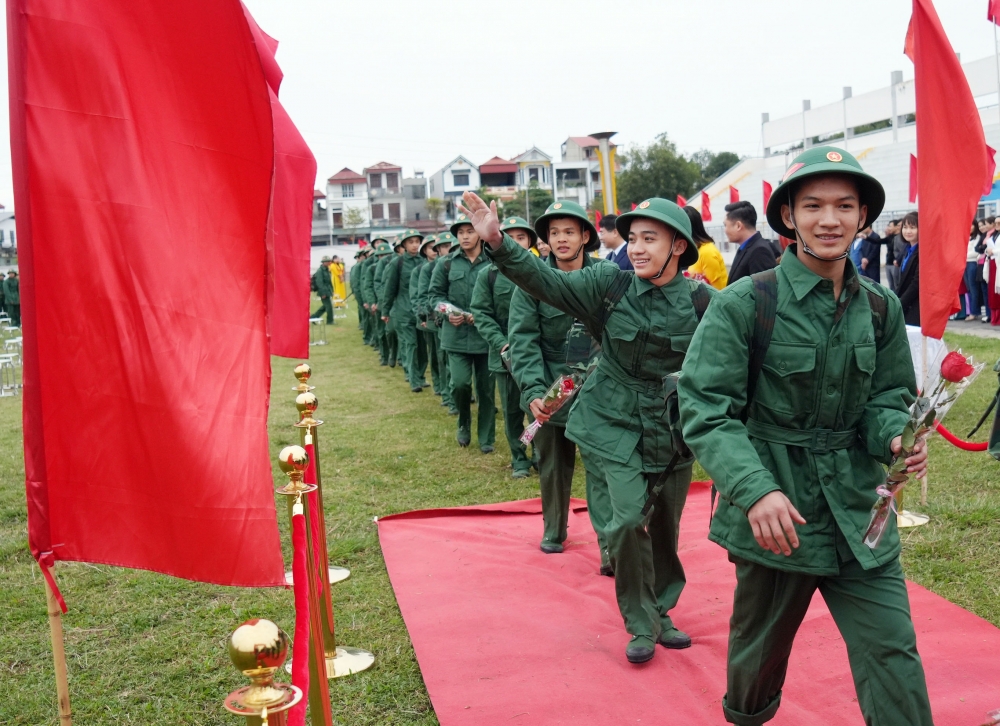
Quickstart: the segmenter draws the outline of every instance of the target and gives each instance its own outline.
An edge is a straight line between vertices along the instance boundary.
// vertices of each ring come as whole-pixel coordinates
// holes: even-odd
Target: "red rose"
[[[941,366],[941,376],[949,382],[958,383],[974,372],[974,368],[960,352],[950,352],[945,357]]]
[[[563,392],[566,393],[572,392],[575,388],[575,383],[572,378],[566,378],[562,383],[561,387]]]

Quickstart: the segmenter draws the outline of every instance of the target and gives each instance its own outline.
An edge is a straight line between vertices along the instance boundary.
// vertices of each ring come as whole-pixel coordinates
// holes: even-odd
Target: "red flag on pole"
[[[11,0],[8,4],[9,103],[24,330],[24,440],[29,544],[35,559],[95,562],[157,571],[194,580],[244,586],[276,586],[284,583],[266,430],[270,373],[266,312],[267,232],[274,158],[271,107],[261,62],[240,5],[224,0],[176,0],[169,4],[108,0],[99,4]]]
[[[772,185],[766,181],[762,181],[763,202],[763,206],[766,211],[771,196],[773,191]]]
[[[712,216],[710,206],[710,198],[706,191],[701,191],[701,214],[703,221],[707,222],[712,221]]]
[[[1000,0],[989,0],[988,5],[988,12],[987,19],[999,25],[1000,25]]]
[[[595,210],[595,227],[599,228],[603,217],[600,211]]]
[[[678,194],[676,200],[677,205],[683,208],[683,207],[687,206],[688,202],[682,195]]]
[[[992,181],[982,123],[964,72],[947,37],[931,0],[913,0],[913,10],[908,31],[907,46],[915,67],[917,134],[917,155],[920,161],[918,184],[921,248],[920,310],[922,334],[935,338],[942,337],[949,315],[959,309],[957,291],[964,272],[969,224],[974,217],[985,184]]]
[[[283,75],[275,59],[278,42],[261,30],[244,5],[243,10],[262,64],[269,91],[274,129],[275,162],[272,204],[267,237],[272,250],[273,266],[269,266],[269,327],[272,354],[285,357],[309,358],[308,312],[310,303],[310,268],[313,191],[317,165],[306,143],[278,99],[278,94]]]
[[[912,154],[910,155],[909,174],[909,201],[911,204],[916,202],[918,197],[918,175],[917,158]]]
[[[738,189],[730,185],[729,190],[730,204],[735,203],[740,200],[739,193]]]

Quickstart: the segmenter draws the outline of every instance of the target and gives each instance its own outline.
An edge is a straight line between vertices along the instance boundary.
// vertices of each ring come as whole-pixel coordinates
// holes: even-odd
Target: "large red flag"
[[[731,204],[739,202],[740,198],[738,189],[730,185],[729,188],[729,195]]]
[[[283,75],[275,59],[278,42],[261,30],[244,5],[243,7],[268,83],[274,130],[275,162],[272,205],[267,238],[272,251],[273,266],[269,268],[269,326],[272,353],[283,357],[309,358],[310,255],[313,195],[317,166],[315,160],[304,140],[278,99],[278,94]]]
[[[922,332],[929,337],[942,338],[949,315],[958,310],[958,290],[965,268],[968,229],[989,177],[988,154],[979,113],[961,65],[947,37],[931,0],[914,0],[906,46],[915,67],[917,150],[920,166],[918,185],[921,248],[920,304]]]
[[[911,204],[916,202],[918,197],[918,174],[917,157],[912,154],[910,155],[909,170],[909,195],[908,199]]]
[[[688,202],[682,195],[678,194],[676,198],[676,204],[682,208],[687,206]]]
[[[267,228],[274,157],[271,106],[262,66],[240,5],[230,0],[178,0],[168,3],[8,0],[7,9],[12,160],[16,200],[24,329],[24,442],[30,551],[43,563],[59,560],[89,561],[158,571],[190,579],[244,586],[280,585],[284,581],[266,429],[270,372],[266,314]]]
[[[701,214],[703,221],[707,222],[712,221],[712,216],[710,206],[710,198],[706,191],[701,191]]]
[[[762,181],[763,205],[766,215],[766,210],[771,196],[773,191],[772,185],[765,180]]]
[[[988,12],[987,19],[997,24],[1000,24],[1000,0],[989,0],[988,5]]]

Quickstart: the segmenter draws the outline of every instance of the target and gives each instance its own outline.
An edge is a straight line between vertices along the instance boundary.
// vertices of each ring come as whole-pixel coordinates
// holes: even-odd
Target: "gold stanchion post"
[[[251,684],[230,693],[223,704],[229,712],[245,717],[247,726],[286,726],[288,709],[301,701],[302,693],[298,688],[289,684],[274,682],[274,674],[283,664],[287,656],[288,636],[272,622],[264,619],[253,619],[245,622],[234,631],[229,640],[229,655],[234,665],[251,680]]]
[[[310,683],[308,699],[312,726],[332,726],[331,704],[326,676],[327,667],[323,624],[321,616],[321,590],[311,531],[308,498],[303,495],[315,490],[317,486],[303,483],[303,476],[309,464],[308,453],[300,446],[287,446],[279,454],[279,466],[289,479],[288,484],[278,489],[278,493],[287,497],[290,518],[296,501],[300,501],[304,505],[306,519],[307,591],[309,602],[309,630],[310,634],[309,651]],[[290,672],[292,667],[290,663],[284,667]]]
[[[322,485],[317,428],[324,423],[313,416],[318,407],[318,398],[310,391],[302,391],[296,398],[296,406],[301,418],[294,426],[300,430],[301,439],[304,446],[312,445],[316,474],[317,490],[315,495],[318,525],[317,541],[319,548],[320,572],[328,571],[330,584],[346,578],[351,573],[347,569],[329,567],[324,510],[322,495]],[[323,589],[323,601],[319,607],[323,621],[323,632],[326,657],[326,669],[328,678],[344,677],[368,669],[374,662],[374,654],[364,649],[337,645],[335,634],[335,620],[330,586]],[[302,370],[303,364],[296,367],[295,372],[301,387],[305,387],[312,370]]]

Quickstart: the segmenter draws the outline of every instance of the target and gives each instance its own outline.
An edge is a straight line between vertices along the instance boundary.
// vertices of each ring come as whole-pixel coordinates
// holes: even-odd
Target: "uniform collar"
[[[586,252],[581,252],[583,259],[583,266],[584,268],[595,264],[596,259]],[[554,254],[550,253],[548,257],[543,262],[547,263],[551,268],[558,270],[556,258]]]
[[[659,288],[650,281],[643,278],[636,277],[635,281],[637,289],[637,294],[641,296],[651,291],[659,289],[668,302],[674,305],[682,298],[686,292],[686,279],[682,273],[678,272],[670,282]]]
[[[809,270],[797,257],[797,244],[793,243],[788,246],[780,261],[780,266],[791,285],[797,300],[800,301],[808,295],[816,286],[826,279]],[[854,265],[849,260],[845,266],[844,281],[844,291],[851,296],[858,292],[860,285]]]

